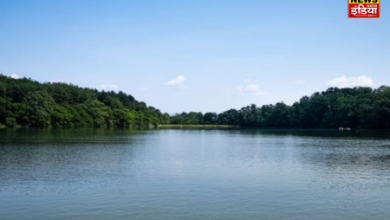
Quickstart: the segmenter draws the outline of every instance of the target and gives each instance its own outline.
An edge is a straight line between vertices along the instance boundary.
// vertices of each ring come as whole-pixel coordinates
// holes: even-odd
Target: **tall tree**
[[[45,91],[37,91],[30,94],[26,95],[24,99],[23,100],[23,104],[25,107],[25,120],[30,126],[37,127],[42,127],[49,126],[51,121],[50,117],[53,111],[55,104],[55,103],[52,97]]]

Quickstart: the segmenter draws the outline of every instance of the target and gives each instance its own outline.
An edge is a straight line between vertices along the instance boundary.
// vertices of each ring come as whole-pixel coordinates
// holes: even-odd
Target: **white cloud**
[[[335,87],[345,88],[346,87],[366,86],[370,87],[375,85],[374,84],[373,79],[364,75],[363,76],[355,77],[345,77],[345,76],[338,78],[336,78],[328,82],[328,85]]]
[[[245,87],[245,89],[246,91],[251,92],[256,92],[260,89],[260,85],[255,83],[253,83],[248,85]]]
[[[11,74],[10,77],[14,79],[19,79],[20,77],[19,76],[15,74]]]
[[[179,76],[176,77],[176,78],[169,81],[165,83],[165,86],[173,86],[182,84],[185,80],[184,76],[179,75]]]
[[[101,87],[103,90],[115,90],[119,88],[117,85],[111,84],[102,84]]]
[[[250,95],[261,96],[266,95],[266,93],[261,91],[260,90],[260,84],[256,81],[244,80],[244,82],[250,83],[245,86],[241,86],[236,88],[236,91],[241,95]]]
[[[302,80],[298,80],[294,82],[296,83],[294,84],[301,86],[306,84],[306,82]]]

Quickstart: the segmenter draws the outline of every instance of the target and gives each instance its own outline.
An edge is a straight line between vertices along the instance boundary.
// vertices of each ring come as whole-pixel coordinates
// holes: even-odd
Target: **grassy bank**
[[[241,126],[233,125],[190,125],[172,124],[161,124],[157,126],[159,127],[157,128],[237,128]]]

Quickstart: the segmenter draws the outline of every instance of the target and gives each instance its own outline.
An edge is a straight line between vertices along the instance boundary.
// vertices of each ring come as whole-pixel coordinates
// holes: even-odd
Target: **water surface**
[[[20,220],[25,219],[142,219],[146,220],[185,219],[249,219],[290,219],[325,220],[390,219],[390,132],[378,131],[343,131],[267,130],[183,130],[167,129],[140,131],[116,130],[0,130],[0,219]]]

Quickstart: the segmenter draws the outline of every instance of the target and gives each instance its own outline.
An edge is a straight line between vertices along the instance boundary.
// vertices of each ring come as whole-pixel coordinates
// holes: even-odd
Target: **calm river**
[[[179,130],[171,129],[136,131],[114,130],[0,130],[0,220],[48,220],[56,219],[71,220],[75,219],[102,220],[122,219],[141,220],[191,220],[195,219],[226,220],[288,220],[292,219],[307,220],[375,220],[390,219],[390,133],[382,131],[351,131],[267,130]]]

